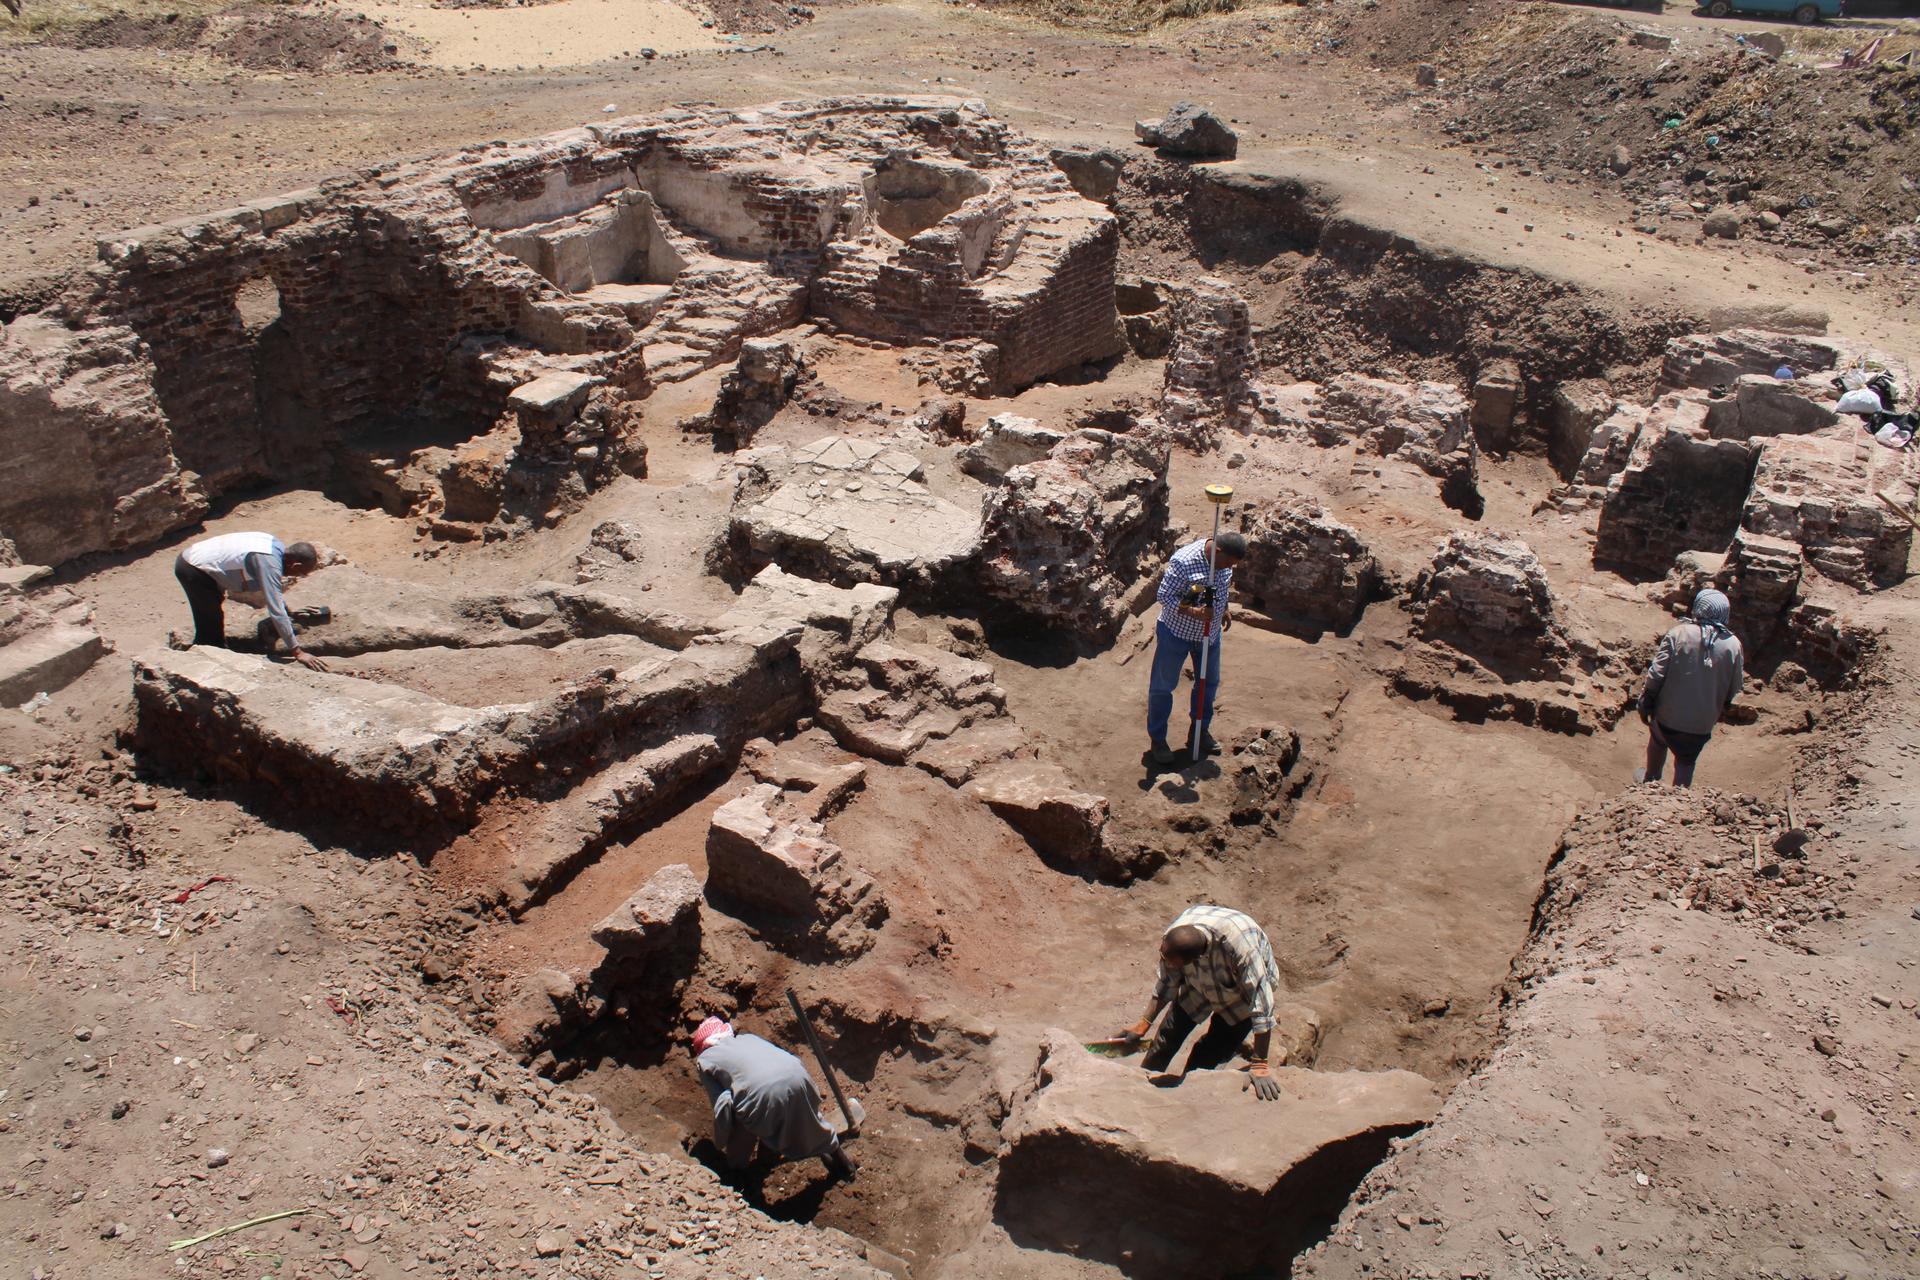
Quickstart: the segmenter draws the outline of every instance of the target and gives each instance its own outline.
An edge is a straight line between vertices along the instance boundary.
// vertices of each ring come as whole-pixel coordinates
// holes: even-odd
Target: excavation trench
[[[1495,1046],[1501,994],[1567,821],[1629,778],[1640,744],[1626,710],[1653,640],[1697,586],[1722,583],[1766,688],[1740,715],[1774,732],[1802,731],[1868,641],[1837,604],[1903,572],[1912,530],[1884,515],[1828,518],[1858,459],[1824,405],[1763,377],[1780,359],[1828,370],[1846,353],[1823,338],[1687,333],[1689,317],[1615,306],[1564,283],[1464,259],[1347,215],[1308,182],[1135,159],[1108,204],[1074,196],[1034,147],[965,104],[892,100],[682,114],[419,163],[384,183],[236,213],[221,226],[253,255],[226,262],[189,237],[115,246],[130,316],[160,367],[128,413],[171,419],[185,459],[227,451],[269,467],[312,402],[329,406],[324,438],[361,450],[350,498],[409,511],[447,568],[329,563],[302,587],[333,610],[305,642],[339,671],[262,681],[257,658],[201,648],[138,658],[139,746],[363,850],[428,849],[439,886],[479,923],[434,945],[501,1040],[538,1070],[597,1096],[644,1145],[716,1161],[687,1034],[708,1013],[797,1048],[786,991],[806,1003],[868,1115],[851,1184],[809,1162],[751,1170],[744,1195],[773,1215],[846,1230],[911,1275],[1098,1275],[1282,1274],[1343,1208],[1360,1178]],[[1155,938],[1192,903],[1240,908],[1265,927],[1279,966],[1283,1100],[1260,1104],[1225,1070],[1163,1083],[1079,1047],[1136,1018],[1155,980]],[[1163,565],[1218,516],[1254,545],[1234,582],[1210,761],[1157,768],[1141,731]],[[404,333],[331,346],[325,386],[369,379],[392,392],[386,418],[325,398],[271,352],[398,281],[428,300]],[[194,332],[167,304],[173,288],[217,299],[206,322],[263,375],[245,415],[195,401]],[[1779,754],[1753,733],[1713,748],[1715,782],[1763,793],[1779,779]],[[420,228],[354,260],[351,292],[308,272],[370,214]],[[769,193],[760,141],[806,135],[804,180]],[[436,445],[385,422],[458,422]],[[121,507],[171,529],[198,512]],[[143,535],[102,525],[82,551]],[[1237,492],[1218,510],[1201,495],[1224,477]]]
[[[796,1051],[803,1043],[784,1002],[790,986],[815,1013],[837,1065],[870,1117],[852,1150],[863,1166],[855,1183],[833,1184],[816,1161],[750,1170],[745,1194],[772,1214],[847,1230],[926,1275],[1019,1255],[1035,1275],[1094,1261],[1136,1275],[1195,1274],[1165,1236],[1113,1223],[1114,1206],[1199,1200],[1267,1223],[1246,1265],[1276,1270],[1326,1229],[1391,1136],[1416,1126],[1389,1127],[1305,1161],[1286,1184],[1286,1214],[1192,1187],[1173,1152],[1128,1171],[1082,1151],[1036,1148],[1008,1183],[1004,1128],[1034,1081],[1050,1027],[1090,1040],[1133,1018],[1151,985],[1154,937],[1189,902],[1234,903],[1266,924],[1284,977],[1279,1041],[1319,1073],[1414,1071],[1444,1090],[1491,1048],[1498,988],[1524,939],[1543,870],[1566,817],[1615,781],[1622,746],[1609,735],[1573,737],[1510,724],[1472,725],[1392,695],[1376,665],[1395,652],[1387,612],[1380,622],[1316,645],[1249,627],[1236,632],[1221,738],[1232,746],[1273,725],[1301,727],[1300,759],[1265,797],[1267,812],[1247,822],[1238,757],[1143,790],[1139,761],[1102,745],[1132,741],[1142,667],[1111,652],[1061,667],[994,655],[1011,711],[1085,785],[1113,801],[1116,824],[1169,860],[1155,878],[1115,888],[1050,869],[1028,842],[925,771],[862,760],[809,733],[782,746],[827,766],[864,768],[865,785],[824,824],[827,837],[886,893],[889,915],[870,949],[854,957],[800,956],[708,895],[698,909],[697,946],[627,982],[609,977],[601,1017],[557,1042],[544,1068],[599,1098],[638,1139],[721,1167],[710,1141],[711,1113],[686,1051],[685,1028],[713,1011]],[[710,877],[703,850],[713,813],[755,784],[743,773],[628,843],[493,942],[565,968],[561,939],[578,938],[587,918],[674,862]],[[1440,820],[1469,794],[1483,813],[1471,827]]]

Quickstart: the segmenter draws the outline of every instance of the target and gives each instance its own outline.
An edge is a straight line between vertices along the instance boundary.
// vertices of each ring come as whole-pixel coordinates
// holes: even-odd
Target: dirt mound
[[[1732,32],[1644,29],[1633,14],[1533,5],[1466,7],[1423,0],[1387,0],[1356,9],[1338,24],[1340,46],[1383,65],[1430,63],[1438,70],[1437,104],[1447,132],[1468,145],[1486,145],[1545,173],[1582,178],[1630,197],[1641,229],[1755,238],[1793,247],[1831,246],[1858,259],[1903,259],[1911,255],[1920,192],[1907,177],[1920,155],[1913,128],[1920,119],[1920,69],[1884,61],[1857,70],[1837,66],[1844,46],[1864,45],[1876,32],[1792,32],[1785,55],[1774,59]]]
[[[78,49],[190,49],[196,47],[209,26],[208,18],[198,16],[190,17],[174,14],[157,17],[140,17],[125,13],[116,13],[51,35],[46,43]]]
[[[769,34],[789,30],[812,21],[818,9],[848,2],[850,0],[708,0],[704,7],[711,12],[716,26],[724,32],[747,34]]]
[[[984,0],[980,7],[1032,17],[1065,29],[1133,33],[1170,22],[1232,12],[1246,6],[1243,0]]]
[[[216,53],[252,70],[330,72],[374,71],[402,65],[397,45],[379,24],[361,15],[341,16],[330,13],[260,11],[247,14],[236,27],[216,39],[211,46]]]
[[[398,47],[382,26],[363,15],[342,15],[327,11],[244,8],[218,18],[172,14],[150,18],[121,12],[49,34],[45,43],[65,48],[188,51],[204,49],[251,70],[333,73],[379,70],[402,65]]]

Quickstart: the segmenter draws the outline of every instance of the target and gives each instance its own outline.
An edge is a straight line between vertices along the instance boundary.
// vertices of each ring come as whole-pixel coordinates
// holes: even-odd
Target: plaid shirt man
[[[1212,905],[1196,905],[1185,910],[1168,929],[1191,925],[1206,933],[1211,942],[1207,952],[1189,965],[1178,966],[1162,961],[1154,996],[1163,1003],[1176,1004],[1196,1023],[1214,1013],[1231,1022],[1250,1022],[1252,1034],[1272,1031],[1274,998],[1278,985],[1277,967],[1266,934],[1250,917],[1239,911]]]
[[[1162,608],[1159,622],[1178,638],[1193,642],[1205,640],[1205,622],[1183,615],[1178,611],[1191,584],[1205,584],[1208,580],[1205,538],[1180,548],[1168,561],[1157,596]],[[1221,567],[1214,572],[1214,613],[1212,633],[1217,638],[1223,631],[1233,568]]]

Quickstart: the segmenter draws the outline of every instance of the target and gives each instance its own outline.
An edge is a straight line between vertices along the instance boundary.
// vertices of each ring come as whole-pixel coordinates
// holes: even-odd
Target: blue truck
[[[1709,0],[1702,7],[1708,16],[1719,18],[1735,14],[1762,16],[1790,17],[1801,25],[1811,25],[1821,20],[1843,16],[1846,0]]]

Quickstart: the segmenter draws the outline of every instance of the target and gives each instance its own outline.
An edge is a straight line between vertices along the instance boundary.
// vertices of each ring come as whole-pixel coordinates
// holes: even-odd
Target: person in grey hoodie
[[[1683,788],[1691,785],[1697,760],[1717,724],[1742,689],[1744,662],[1742,646],[1729,628],[1730,602],[1724,593],[1710,588],[1700,591],[1693,600],[1691,620],[1675,626],[1660,641],[1638,704],[1639,715],[1650,728],[1645,767],[1635,781],[1660,782],[1669,752],[1674,756],[1674,784]]]

